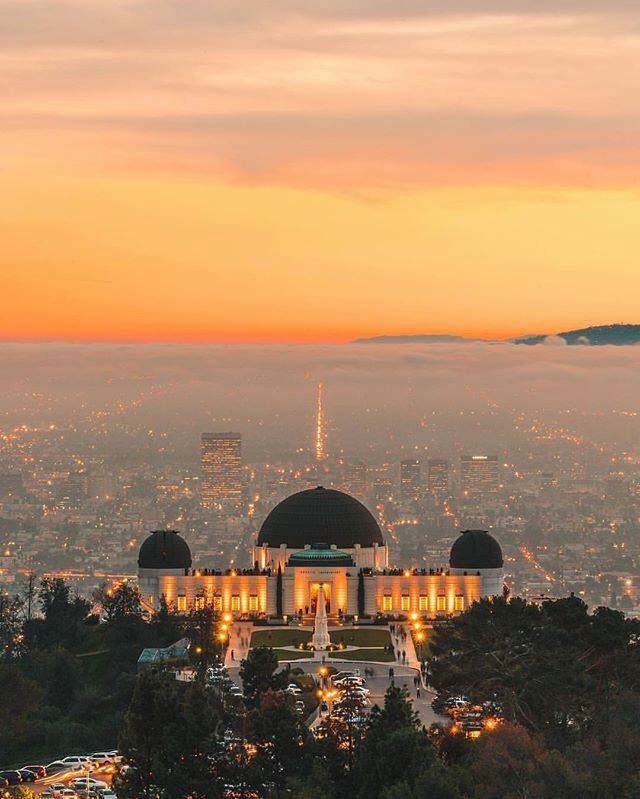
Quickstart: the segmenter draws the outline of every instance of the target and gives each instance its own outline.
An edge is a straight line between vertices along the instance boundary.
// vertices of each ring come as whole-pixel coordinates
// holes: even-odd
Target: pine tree
[[[357,599],[358,613],[362,618],[365,614],[365,594],[364,577],[363,572],[364,571],[360,570],[358,576],[357,595]]]
[[[276,614],[280,619],[283,615],[283,594],[282,571],[281,566],[279,563],[278,568],[276,584]]]

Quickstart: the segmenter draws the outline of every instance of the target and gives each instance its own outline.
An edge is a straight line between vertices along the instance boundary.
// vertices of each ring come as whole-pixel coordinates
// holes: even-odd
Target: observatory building
[[[219,572],[206,569],[193,570],[190,550],[183,538],[176,531],[154,531],[142,544],[139,555],[139,584],[142,597],[153,609],[158,607],[162,597],[180,612],[210,606],[238,617],[310,616],[314,613],[321,586],[329,615],[402,617],[414,612],[432,618],[459,614],[477,599],[502,593],[503,557],[499,543],[486,531],[470,530],[462,532],[452,546],[448,565],[421,570],[389,568],[387,547],[381,529],[371,512],[355,498],[341,491],[318,487],[293,494],[274,507],[263,522],[253,552],[254,569]]]

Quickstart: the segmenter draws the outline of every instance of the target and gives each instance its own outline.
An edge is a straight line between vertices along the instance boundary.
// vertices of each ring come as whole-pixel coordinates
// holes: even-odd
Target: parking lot
[[[17,784],[27,785],[37,795],[54,799],[115,799],[111,786],[117,763],[120,759],[118,753],[100,753],[99,759],[91,760],[89,756],[75,755],[63,757],[48,764],[28,764],[19,769],[8,769],[0,770],[0,780],[9,783],[4,787],[13,787]],[[46,776],[42,776],[43,770],[47,770]]]

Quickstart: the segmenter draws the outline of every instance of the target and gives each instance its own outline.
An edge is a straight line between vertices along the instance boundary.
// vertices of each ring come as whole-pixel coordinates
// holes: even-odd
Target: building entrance
[[[323,586],[326,600],[326,608],[327,614],[330,614],[331,602],[331,583],[326,583],[312,582],[309,589],[310,599],[310,613],[315,616],[317,605],[318,592],[321,584]]]

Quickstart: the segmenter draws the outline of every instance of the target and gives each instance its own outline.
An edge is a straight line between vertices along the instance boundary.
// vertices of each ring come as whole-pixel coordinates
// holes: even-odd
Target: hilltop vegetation
[[[608,325],[593,326],[561,332],[553,335],[564,340],[569,345],[589,345],[593,346],[612,345],[619,346],[632,345],[640,343],[640,325],[634,324],[612,324]],[[542,334],[523,337],[515,340],[516,344],[532,345],[541,344],[548,338],[550,334]]]

